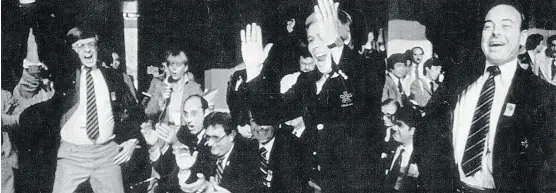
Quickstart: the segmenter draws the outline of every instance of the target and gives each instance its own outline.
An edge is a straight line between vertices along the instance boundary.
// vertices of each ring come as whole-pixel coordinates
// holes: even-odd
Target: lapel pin
[[[521,146],[523,146],[525,148],[529,147],[528,146],[528,141],[526,137],[524,140],[520,142]]]
[[[512,103],[507,103],[506,106],[505,110],[503,115],[506,116],[511,116],[509,117],[513,116],[513,115],[515,111],[516,105]]]

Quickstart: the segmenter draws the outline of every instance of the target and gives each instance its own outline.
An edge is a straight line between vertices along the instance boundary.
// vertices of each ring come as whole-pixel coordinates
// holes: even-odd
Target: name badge
[[[111,100],[114,101],[116,101],[116,96],[115,92],[111,92],[111,96],[110,94],[111,98]]]
[[[505,110],[503,114],[505,116],[511,116],[509,117],[513,116],[513,115],[515,111],[516,105],[512,103],[507,103],[506,106]]]

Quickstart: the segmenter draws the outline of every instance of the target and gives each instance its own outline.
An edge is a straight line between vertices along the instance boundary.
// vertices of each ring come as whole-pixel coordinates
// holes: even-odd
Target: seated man
[[[195,182],[190,184],[185,184],[181,185],[182,190],[187,189],[192,192],[202,191],[205,189],[210,192],[235,192],[248,193],[261,192],[258,178],[260,173],[257,157],[257,144],[253,141],[241,137],[233,126],[233,121],[231,117],[228,113],[218,112],[213,112],[206,116],[204,123],[206,130],[206,135],[208,139],[206,144],[211,148],[211,154],[218,159],[210,163],[213,170],[205,172],[204,176],[210,176],[210,182],[199,176],[193,175],[191,168],[189,174],[189,178],[196,177],[199,179]],[[190,162],[195,162],[200,160],[194,159],[189,159]],[[191,167],[195,163],[183,164]]]
[[[397,114],[397,119],[394,126],[391,127],[394,132],[392,135],[393,139],[400,145],[393,146],[388,150],[386,151],[382,160],[384,164],[383,166],[386,173],[384,184],[384,192],[416,192],[420,186],[419,178],[419,173],[417,165],[419,154],[418,150],[415,149],[413,143],[413,137],[417,124],[418,120],[420,117],[419,113],[409,107],[404,109],[400,109]]]

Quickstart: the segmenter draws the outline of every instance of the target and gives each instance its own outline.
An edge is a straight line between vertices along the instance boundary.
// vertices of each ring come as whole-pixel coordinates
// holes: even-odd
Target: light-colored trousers
[[[121,168],[118,164],[117,166],[114,159],[118,152],[119,148],[115,142],[110,142],[106,144],[96,145],[76,145],[68,142],[62,141],[57,156],[58,158],[53,191],[57,193],[73,193],[80,184],[89,179],[92,188],[95,193],[122,193],[124,192]]]

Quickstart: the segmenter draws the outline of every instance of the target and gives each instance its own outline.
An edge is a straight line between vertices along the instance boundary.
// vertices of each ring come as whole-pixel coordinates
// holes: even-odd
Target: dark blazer
[[[303,147],[296,140],[293,135],[286,135],[289,133],[282,133],[280,132],[276,134],[274,143],[270,153],[269,164],[268,166],[272,173],[271,187],[269,192],[278,193],[292,193],[301,192],[303,187],[308,182],[302,180],[303,176],[302,165],[303,167],[302,158],[302,151]]]
[[[517,67],[516,71],[504,103],[498,123],[493,152],[493,175],[497,190],[501,192],[544,192],[556,190],[556,162],[556,103],[556,87],[548,84],[530,72]],[[452,139],[453,112],[460,93],[454,94],[443,93],[441,99],[434,105],[434,109],[426,114],[424,128],[417,130],[416,135],[424,151],[420,166],[421,172],[427,191],[451,191],[459,185],[459,175],[454,161]],[[513,115],[503,115],[510,104],[515,104]]]
[[[272,65],[265,65],[260,75],[247,83],[247,96],[251,108],[281,109],[285,114],[289,114],[287,107],[298,105],[302,105],[307,134],[312,133],[306,157],[309,161],[313,176],[324,192],[352,191],[366,190],[373,184],[371,168],[374,162],[370,161],[369,146],[374,140],[372,132],[377,131],[380,125],[380,94],[382,90],[370,86],[377,83],[373,80],[374,76],[369,76],[369,71],[365,70],[367,65],[362,65],[360,56],[345,46],[339,64],[333,64],[333,72],[323,86],[321,91],[317,96],[315,82],[323,75],[317,70],[301,74],[297,82],[284,94],[280,94],[278,75],[272,69]]]
[[[226,164],[227,165],[224,169],[223,176],[220,183],[220,186],[233,193],[256,193],[260,192],[259,182],[258,180],[259,170],[257,158],[258,146],[254,141],[244,138],[236,134],[235,141],[234,139],[235,144],[230,154]],[[214,168],[216,168],[216,160],[213,164]],[[214,174],[209,176],[215,176]]]
[[[384,180],[386,180],[391,174],[390,167],[394,159],[395,154],[398,147],[399,147],[399,143],[394,143],[398,145],[385,145],[389,147],[388,151],[383,152],[381,159],[382,170],[382,174],[384,174]],[[404,176],[406,177],[402,180],[402,184],[399,192],[419,192],[422,187],[422,183],[419,177]],[[421,155],[420,151],[415,148],[410,156],[408,168],[407,166],[406,170],[406,174],[407,174],[410,164],[417,164],[418,161]],[[389,185],[384,181],[384,192],[390,192],[394,190],[394,187]]]
[[[21,129],[18,133],[19,143],[22,147],[32,152],[40,150],[40,154],[50,155],[49,158],[55,160],[57,149],[60,141],[60,131],[65,123],[77,108],[79,99],[79,94],[80,68],[74,68],[74,70],[68,70],[66,76],[58,76],[55,82],[56,92],[53,98],[47,101],[32,106],[26,109],[20,116]],[[140,132],[140,125],[145,119],[143,111],[141,107],[135,100],[129,91],[121,75],[113,70],[99,67],[105,79],[109,91],[114,119],[114,126],[115,142],[119,144],[129,139],[138,139],[141,146],[146,147],[144,139]],[[124,186],[129,187],[125,184],[138,182],[149,175],[150,166],[148,162],[146,149],[136,149],[131,160],[123,165],[122,169],[124,178]],[[29,160],[29,167],[40,163],[37,167],[51,168],[55,172],[55,161],[50,162],[47,164],[34,162],[32,155],[23,154],[19,159]],[[46,147],[40,146],[37,142],[46,140],[50,141]],[[128,172],[134,175],[127,175]],[[33,174],[24,174],[33,176]]]

